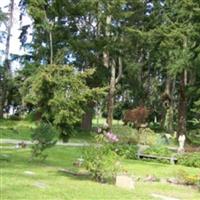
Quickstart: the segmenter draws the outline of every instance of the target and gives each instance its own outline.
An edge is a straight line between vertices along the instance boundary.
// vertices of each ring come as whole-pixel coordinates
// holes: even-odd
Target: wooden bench
[[[176,164],[177,160],[177,158],[172,156],[170,157],[166,157],[162,156],[152,155],[140,153],[138,151],[137,156],[137,158],[140,159],[144,158],[153,159],[158,159],[169,160],[171,164]]]

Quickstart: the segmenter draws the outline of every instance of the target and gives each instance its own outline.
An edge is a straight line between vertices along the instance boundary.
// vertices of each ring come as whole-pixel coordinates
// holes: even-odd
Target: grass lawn
[[[14,120],[0,120],[0,138],[18,139],[29,140],[34,128],[36,127],[35,123],[29,121],[21,120],[20,121]]]
[[[159,182],[159,183],[136,182],[136,189],[132,191],[119,188],[113,185],[96,183],[89,178],[80,177],[76,177],[58,172],[58,168],[69,168],[74,169],[72,162],[81,156],[81,148],[75,147],[60,147],[56,146],[48,150],[49,156],[46,161],[42,163],[34,161],[29,162],[30,152],[29,150],[1,150],[1,154],[8,154],[10,157],[10,162],[0,160],[1,174],[1,199],[4,200],[49,200],[94,200],[121,199],[120,200],[130,199],[137,200],[152,200],[157,198],[151,196],[152,193],[169,196],[183,200],[196,200],[200,199],[200,193],[196,190],[189,187],[173,185]],[[125,160],[122,162],[124,168],[134,175],[143,177],[149,174],[153,174],[161,178],[174,176],[177,170],[182,169],[194,174],[199,173],[199,169],[180,166],[175,166],[149,162],[130,160]],[[24,171],[30,171],[36,173],[33,175],[25,174]]]
[[[36,127],[36,123],[26,120],[0,120],[0,139],[12,139],[29,140],[31,139],[31,135]],[[93,140],[93,136],[95,133],[91,131],[85,131],[77,130],[76,132],[75,130],[69,141],[70,142],[92,142]],[[114,120],[113,123],[113,132],[118,135],[130,135],[135,132],[135,130],[127,126],[122,126],[122,122],[120,121]],[[102,127],[106,120],[107,119],[100,118],[98,126],[95,118],[93,121],[93,127],[98,127],[96,126]]]
[[[27,140],[31,140],[31,135],[36,127],[36,124],[33,122],[25,120],[19,120],[21,121],[13,120],[0,120],[0,139],[10,139]],[[79,142],[92,141],[93,138],[92,135],[94,133],[86,131],[82,131],[78,130],[79,131],[75,131],[70,139],[70,142]]]

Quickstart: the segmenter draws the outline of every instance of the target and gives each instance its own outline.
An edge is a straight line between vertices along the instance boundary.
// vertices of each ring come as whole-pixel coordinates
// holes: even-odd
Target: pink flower
[[[107,139],[111,141],[112,142],[118,142],[119,141],[118,137],[114,134],[110,132],[107,132],[105,135]]]

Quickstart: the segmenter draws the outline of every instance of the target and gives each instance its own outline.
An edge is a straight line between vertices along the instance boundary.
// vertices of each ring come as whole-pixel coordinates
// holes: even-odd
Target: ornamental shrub
[[[186,153],[182,154],[177,157],[178,159],[178,164],[187,166],[191,167],[195,167],[200,168],[200,153],[198,152],[194,153]]]
[[[58,132],[57,131],[51,124],[42,122],[34,131],[32,135],[31,135],[33,143],[34,143],[32,147],[32,154],[31,158],[37,158],[41,160],[47,159],[45,158],[48,156],[44,152],[46,149],[51,147],[55,145],[57,141]]]
[[[129,159],[137,159],[137,155],[138,147],[137,145],[121,144],[117,144],[113,146],[113,151],[117,153],[119,156]]]
[[[199,188],[200,178],[200,174],[198,175],[199,174],[195,175],[192,175],[187,172],[184,170],[180,170],[177,172],[177,176],[179,180],[183,183],[187,185],[197,185]]]
[[[148,145],[152,146],[157,144],[159,136],[159,135],[154,132],[154,131],[149,128],[140,128],[139,131],[139,143],[144,145]]]
[[[153,146],[149,148],[147,148],[144,152],[144,154],[154,155],[166,157],[170,157],[172,155],[172,151],[170,151],[167,147],[163,146]]]
[[[118,163],[119,158],[116,153],[112,150],[113,145],[116,145],[112,142],[111,144],[108,140],[104,135],[98,135],[95,137],[97,145],[94,146],[94,145],[84,149],[84,164],[86,168],[91,174],[94,179],[99,182],[108,182],[113,181],[116,175],[116,174],[119,170],[119,161]]]

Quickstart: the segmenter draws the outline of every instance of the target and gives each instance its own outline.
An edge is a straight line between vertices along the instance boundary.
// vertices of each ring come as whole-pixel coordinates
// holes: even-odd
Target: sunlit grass
[[[96,183],[90,178],[72,176],[58,172],[60,168],[76,169],[75,168],[72,163],[83,154],[81,148],[70,147],[54,147],[48,150],[49,157],[42,163],[35,161],[29,162],[30,154],[30,150],[4,150],[0,152],[10,156],[10,162],[2,161],[0,162],[1,170],[1,199],[10,200],[47,200],[64,200],[69,199],[86,200],[97,199],[101,200],[118,199],[122,200],[124,199],[143,200],[156,199],[151,196],[154,192],[155,193],[178,198],[183,199],[197,200],[200,199],[200,194],[198,191],[188,187],[172,185],[165,183],[156,183],[138,182],[136,185],[136,189],[132,191],[119,188],[113,185]],[[149,174],[157,176],[160,178],[173,176],[176,171],[180,169],[184,169],[191,173],[198,173],[199,169],[168,165],[156,163],[130,160],[126,160],[122,162],[123,168],[127,169],[130,174],[143,177]],[[30,171],[36,173],[33,175],[29,175],[25,174],[25,171]],[[44,188],[38,188],[36,184],[44,184]]]
[[[31,134],[33,133],[35,126],[36,128],[36,123],[30,121],[24,120],[0,120],[0,138],[12,139],[29,140],[31,139]],[[78,130],[74,130],[74,131],[69,141],[70,142],[88,142],[93,141],[93,136],[95,135],[95,131],[94,130],[88,131]],[[122,126],[122,121],[113,120],[113,126],[112,130],[114,134],[121,135],[130,135],[136,132],[135,131],[135,130],[130,127],[126,126]],[[96,119],[93,120],[93,127],[102,127],[106,120],[107,119],[101,118],[99,120],[99,124],[96,123]]]

